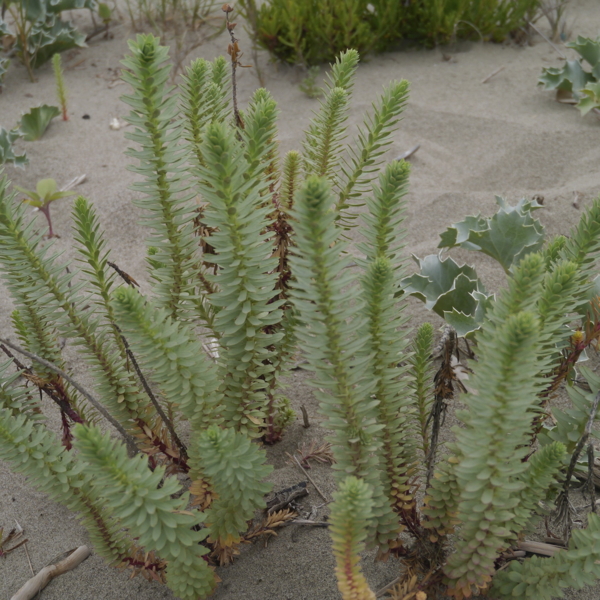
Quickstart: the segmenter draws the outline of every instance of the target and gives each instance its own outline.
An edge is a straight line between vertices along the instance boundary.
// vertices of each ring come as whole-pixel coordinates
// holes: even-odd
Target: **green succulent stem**
[[[335,571],[339,590],[344,600],[375,600],[375,595],[369,587],[360,567],[360,554],[365,548],[366,533],[369,521],[372,517],[373,503],[369,486],[362,480],[352,476],[346,478],[340,483],[338,492],[334,495],[334,501],[331,507],[330,521],[330,533],[333,544],[333,551],[336,562]]]
[[[187,492],[177,498],[172,497],[182,489],[175,477],[165,477],[164,468],[159,467],[152,471],[148,468],[148,458],[142,454],[130,459],[123,445],[111,439],[108,434],[102,435],[98,428],[87,428],[80,425],[75,428],[76,446],[81,456],[95,471],[94,492],[103,498],[114,516],[139,540],[139,544],[147,550],[155,551],[167,561],[166,578],[167,584],[181,600],[192,600],[209,595],[215,585],[214,575],[203,557],[209,550],[199,543],[208,535],[206,530],[193,530],[204,521],[203,513],[186,511],[189,499]]]
[[[114,340],[119,349],[123,360],[127,360],[126,349],[120,334],[112,325],[115,321],[114,312],[110,302],[110,293],[115,281],[115,273],[111,270],[107,270],[107,264],[109,253],[106,249],[106,242],[100,228],[100,224],[92,205],[84,198],[79,196],[73,205],[74,237],[78,244],[78,250],[83,262],[87,263],[88,267],[82,271],[90,277],[90,281],[96,291],[97,303],[105,317],[106,323],[111,325]]]
[[[266,458],[264,450],[260,449],[245,436],[231,429],[221,429],[216,426],[211,426],[199,438],[197,449],[202,461],[203,475],[210,483],[217,497],[206,512],[206,524],[212,541],[218,541],[222,548],[238,543],[241,535],[247,528],[247,521],[253,518],[255,511],[265,505],[264,496],[271,490],[271,484],[262,481],[272,470],[272,466],[264,464]]]
[[[61,107],[63,121],[68,121],[66,89],[60,54],[56,53],[52,58],[53,69],[56,81],[57,96]]]
[[[320,110],[315,116],[306,134],[304,145],[304,169],[307,175],[327,176],[332,182],[337,182],[337,173],[340,160],[341,144],[345,136],[348,106],[358,62],[358,53],[354,50],[349,50],[340,54],[332,68],[328,84],[329,90],[321,105]]]
[[[416,416],[423,454],[427,456],[429,452],[428,420],[433,397],[433,366],[430,358],[433,348],[433,326],[429,323],[425,323],[418,328],[413,344],[413,353],[409,359],[413,376],[412,391],[417,409]]]
[[[409,86],[406,80],[398,82],[392,82],[386,87],[380,100],[374,107],[373,113],[368,115],[359,131],[355,142],[349,145],[351,159],[342,161],[343,182],[341,184],[336,205],[336,210],[344,224],[349,224],[357,216],[347,211],[352,207],[361,206],[362,202],[357,200],[364,195],[372,181],[376,176],[383,162],[383,155],[392,141],[392,134],[397,128],[399,117],[406,105],[408,97]]]
[[[83,523],[87,527],[93,544],[98,553],[113,564],[119,564],[130,555],[131,540],[127,540],[120,528],[89,490],[93,475],[85,470],[85,465],[77,463],[73,454],[64,449],[54,434],[45,427],[32,421],[25,414],[15,415],[10,413],[0,400],[0,457],[11,464],[12,468],[30,478],[38,489],[69,508],[79,513]]]
[[[373,488],[375,518],[370,539],[385,544],[397,535],[398,523],[384,493],[378,467],[381,444],[379,435],[382,425],[377,422],[377,400],[371,399],[375,383],[367,376],[368,368],[362,350],[365,343],[364,336],[354,336],[364,325],[361,315],[362,304],[357,288],[344,289],[351,281],[345,267],[349,261],[341,255],[347,246],[334,226],[333,197],[325,180],[312,176],[307,179],[297,197],[293,216],[295,223],[297,246],[293,251],[292,268],[296,276],[292,291],[292,300],[301,320],[306,326],[298,330],[298,338],[307,350],[309,362],[316,375],[317,396],[328,427],[333,430],[332,449],[337,462],[334,466],[337,481],[350,474],[363,479]]]
[[[143,176],[145,181],[134,184],[133,188],[146,196],[135,202],[146,211],[145,223],[154,230],[149,245],[156,249],[156,255],[151,263],[157,297],[162,305],[168,307],[174,318],[192,319],[193,310],[194,282],[193,271],[196,265],[195,244],[192,225],[187,215],[190,196],[182,179],[181,172],[187,157],[185,152],[175,143],[182,134],[182,122],[171,123],[177,114],[176,96],[169,96],[170,89],[166,85],[171,65],[165,63],[168,58],[168,48],[159,45],[157,39],[150,35],[138,35],[136,41],[129,41],[131,53],[122,63],[128,70],[123,71],[123,79],[133,87],[133,94],[121,98],[133,108],[126,120],[135,127],[135,131],[126,134],[129,139],[141,145],[141,150],[130,149],[127,155],[140,160],[140,165],[129,167],[135,172]]]
[[[222,413],[226,424],[254,436],[262,435],[267,400],[265,390],[273,372],[271,361],[274,346],[283,335],[276,328],[281,319],[280,300],[275,300],[276,262],[266,254],[266,246],[269,208],[262,206],[259,186],[248,186],[246,177],[249,167],[245,157],[245,148],[236,138],[232,129],[216,122],[206,128],[203,146],[206,168],[201,169],[202,182],[200,188],[208,204],[204,220],[214,231],[210,241],[216,253],[204,258],[218,266],[217,274],[212,278],[218,289],[210,297],[211,304],[219,309],[214,321],[214,328],[220,332],[220,363],[223,374],[224,409]]]

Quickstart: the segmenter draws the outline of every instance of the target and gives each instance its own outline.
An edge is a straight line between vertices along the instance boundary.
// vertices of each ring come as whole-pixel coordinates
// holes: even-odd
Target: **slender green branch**
[[[115,428],[121,435],[125,441],[130,452],[134,454],[139,452],[133,439],[123,428],[117,420],[113,418],[107,410],[87,391],[61,369],[50,362],[32,353],[25,350],[5,339],[0,338],[1,343],[37,362],[60,376],[67,381],[93,405]]]

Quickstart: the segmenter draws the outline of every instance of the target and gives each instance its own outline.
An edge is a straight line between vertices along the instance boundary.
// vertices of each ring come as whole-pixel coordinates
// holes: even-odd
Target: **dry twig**
[[[24,535],[22,527],[17,522],[17,527],[10,530],[6,537],[3,536],[4,529],[0,527],[0,558],[4,557],[11,552],[23,545],[28,541],[27,539],[19,540]],[[15,544],[10,547],[7,546],[10,544]]]
[[[12,596],[11,600],[30,600],[36,596],[41,590],[45,588],[52,579],[76,567],[82,562],[91,554],[91,550],[86,546],[81,546],[69,554],[66,558],[56,564],[44,567],[39,573],[25,583],[16,594]]]
[[[552,47],[559,55],[562,59],[567,60],[567,59],[563,52],[548,38],[531,22],[529,21],[526,23],[533,29]]]
[[[319,445],[316,440],[312,440],[308,445],[304,444],[295,451],[299,456],[301,465],[306,469],[311,469],[309,460],[314,460],[322,464],[333,464],[335,460],[332,453],[330,443],[324,442]]]
[[[506,68],[506,65],[503,65],[495,70],[480,82],[484,84],[488,82],[496,75],[502,71]]]
[[[124,439],[130,452],[136,455],[139,451],[133,439],[125,430],[117,420],[113,418],[103,406],[88,392],[80,385],[62,370],[52,363],[40,357],[21,348],[5,339],[0,338],[1,343],[31,359],[41,364],[59,375],[74,387],[78,391],[114,426]]]
[[[172,422],[163,411],[158,401],[154,395],[146,379],[141,370],[133,353],[130,348],[127,340],[119,327],[115,324],[113,324],[120,336],[125,348],[127,355],[131,361],[132,364],[145,391],[157,412],[163,421],[168,430],[171,435],[173,440],[177,445],[181,453],[183,460],[187,459],[187,449],[176,433]]]
[[[301,482],[276,493],[272,499],[267,502],[266,506],[268,514],[272,514],[283,510],[289,508],[290,504],[294,503],[298,499],[308,495],[307,485],[306,481],[301,481]]]
[[[268,514],[262,522],[248,531],[243,537],[242,541],[247,542],[262,536],[267,536],[267,540],[271,537],[277,535],[275,529],[282,527],[287,524],[293,521],[298,514],[289,508]]]
[[[295,456],[287,455],[294,461],[304,474],[314,487],[324,501],[328,504],[329,500],[320,489],[298,460]]]

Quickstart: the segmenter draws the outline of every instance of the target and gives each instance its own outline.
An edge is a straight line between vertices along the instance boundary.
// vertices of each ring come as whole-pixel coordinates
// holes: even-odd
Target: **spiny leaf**
[[[541,207],[536,201],[520,200],[516,206],[511,206],[502,198],[497,196],[496,201],[500,208],[492,218],[467,217],[463,222],[451,225],[441,236],[440,248],[450,248],[458,246],[471,250],[481,251],[498,261],[507,272],[515,264],[527,254],[536,251],[541,248],[544,240],[544,229],[540,222],[531,216],[531,211]]]

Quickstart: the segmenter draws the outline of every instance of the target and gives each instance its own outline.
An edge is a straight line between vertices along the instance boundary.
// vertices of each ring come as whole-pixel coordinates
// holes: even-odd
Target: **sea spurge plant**
[[[19,373],[11,373],[9,370],[12,364],[12,360],[8,360],[0,364],[0,403],[3,408],[10,412],[11,415],[16,416],[20,414],[25,415],[30,419],[34,421],[43,419],[41,412],[34,399],[28,390],[14,384],[19,378]]]
[[[209,424],[217,421],[216,407],[221,398],[218,390],[217,369],[203,350],[200,342],[191,331],[179,322],[173,320],[166,309],[159,308],[131,287],[120,287],[112,295],[116,321],[142,365],[150,374],[150,378],[160,389],[163,397],[172,403],[174,402],[195,431],[200,431],[206,428]]]
[[[397,526],[389,501],[384,495],[378,466],[381,443],[378,433],[383,426],[377,422],[376,407],[378,403],[370,398],[375,384],[367,375],[368,365],[363,356],[357,356],[364,345],[366,339],[353,335],[364,322],[360,312],[359,288],[344,289],[351,279],[346,267],[350,259],[340,254],[349,244],[341,240],[341,231],[334,227],[333,196],[327,184],[322,178],[309,177],[296,199],[294,214],[298,249],[292,258],[292,270],[296,277],[292,294],[294,305],[306,327],[298,330],[299,341],[310,351],[308,355],[311,366],[316,372],[317,396],[321,403],[321,411],[327,419],[326,425],[334,431],[331,441],[336,463],[334,467],[338,481],[350,474],[365,480],[372,489],[375,520],[375,530],[370,532],[370,538],[385,543],[395,537]]]
[[[134,131],[126,134],[128,138],[141,146],[141,150],[129,149],[128,155],[140,161],[139,166],[130,166],[131,170],[141,175],[145,180],[134,184],[134,188],[144,196],[135,202],[145,211],[143,222],[152,232],[147,244],[154,249],[151,272],[157,303],[168,308],[174,318],[189,319],[193,316],[196,281],[194,275],[196,242],[193,235],[193,226],[188,217],[191,196],[181,174],[187,158],[184,148],[175,143],[183,134],[182,120],[175,120],[178,114],[177,97],[169,94],[173,89],[167,85],[171,64],[166,64],[168,57],[168,48],[159,45],[157,40],[151,35],[139,35],[136,42],[129,43],[132,54],[124,60],[123,79],[133,87],[133,94],[122,97],[124,101],[131,106],[132,110],[126,120],[134,127]]]
[[[365,121],[350,151],[342,144],[358,55],[345,51],[333,67],[321,107],[311,123],[301,152],[292,150],[280,159],[277,140],[277,104],[266,90],[257,90],[244,111],[233,120],[227,94],[236,89],[225,60],[193,62],[178,94],[168,87],[167,51],[151,36],[139,36],[125,62],[131,125],[139,206],[151,232],[148,242],[149,293],[143,294],[124,257],[113,257],[92,204],[79,197],[73,207],[76,268],[63,261],[0,179],[0,270],[15,303],[13,322],[19,344],[0,336],[0,348],[10,359],[0,364],[0,455],[42,490],[79,513],[100,553],[113,563],[167,583],[179,598],[205,598],[216,586],[211,564],[231,562],[256,510],[264,507],[269,467],[260,443],[275,444],[294,415],[279,385],[291,355],[304,353],[315,376],[313,382],[336,462],[332,469],[338,487],[330,519],[339,587],[346,599],[373,599],[359,566],[359,552],[377,546],[379,559],[393,553],[411,560],[395,594],[468,596],[493,587],[496,594],[558,593],[596,559],[588,534],[550,564],[562,574],[541,584],[547,567],[534,561],[495,573],[513,544],[535,521],[542,500],[553,502],[563,467],[587,439],[600,381],[591,371],[580,369],[593,391],[569,390],[574,406],[555,413],[555,427],[546,418],[558,385],[571,380],[579,356],[600,339],[600,311],[593,282],[600,243],[600,200],[595,201],[568,238],[560,236],[544,247],[540,225],[531,216],[532,202],[501,206],[495,218],[468,218],[445,232],[443,245],[475,249],[496,257],[507,272],[507,290],[489,297],[472,268],[436,256],[423,260],[424,272],[407,278],[403,257],[405,200],[410,166],[399,160],[384,166],[383,156],[407,99],[407,82],[391,82]],[[454,441],[436,442],[455,372],[448,348],[432,383],[433,329],[423,325],[411,346],[405,308],[409,292],[420,296],[462,334],[473,336],[475,357]],[[60,338],[75,347],[93,376],[89,392],[67,368]],[[45,392],[61,411],[62,440],[49,431],[36,393]],[[102,415],[114,426],[126,445],[95,428]],[[347,228],[358,224],[358,253],[352,266]],[[34,363],[25,365],[10,352],[20,352]],[[581,317],[583,323],[573,332],[572,320]],[[353,206],[366,206],[357,219]]]
[[[205,223],[216,230],[209,239],[216,253],[204,258],[218,267],[217,274],[210,278],[219,288],[210,298],[211,304],[219,309],[213,326],[221,333],[220,344],[222,348],[221,363],[226,374],[223,381],[224,405],[224,417],[242,432],[258,435],[266,417],[264,411],[265,383],[273,369],[269,361],[272,355],[271,346],[279,340],[281,333],[268,334],[264,329],[278,325],[282,315],[279,306],[282,301],[275,301],[276,259],[269,258],[265,232],[270,207],[262,206],[260,174],[256,174],[254,188],[246,180],[246,174],[251,168],[244,156],[244,148],[231,129],[217,123],[207,127],[202,148],[207,166],[201,169],[203,181],[201,188],[204,197],[209,203],[204,216]]]
[[[411,357],[409,359],[411,366],[411,372],[414,378],[412,383],[413,395],[416,405],[416,418],[421,439],[419,443],[425,456],[429,453],[429,437],[428,433],[429,417],[433,395],[432,385],[433,379],[433,366],[430,359],[433,347],[433,328],[431,324],[425,323],[417,329],[413,344]]]
[[[349,50],[342,53],[332,66],[332,72],[328,75],[327,86],[327,94],[324,99],[320,101],[320,110],[316,113],[306,134],[304,145],[305,170],[307,174],[333,177],[332,182],[337,177],[336,168],[339,163],[343,140],[346,134],[344,125],[348,117],[349,102],[353,87],[359,56],[355,50]]]
[[[372,504],[371,491],[364,481],[355,477],[348,477],[339,484],[339,490],[335,494],[330,516],[330,529],[333,545],[333,551],[336,561],[336,575],[339,589],[344,600],[375,600],[375,595],[369,586],[359,566],[360,554],[364,548],[368,522],[372,516]]]
[[[143,547],[160,553],[168,562],[166,573],[166,583],[181,600],[207,596],[215,586],[215,577],[203,557],[209,550],[199,543],[206,537],[208,531],[191,529],[205,521],[202,512],[186,512],[189,496],[187,492],[177,498],[172,497],[182,488],[175,477],[165,477],[164,469],[159,467],[152,472],[148,467],[148,458],[142,453],[133,458],[128,457],[126,448],[107,434],[103,435],[97,428],[75,428],[76,446],[82,458],[95,468],[96,478],[94,486],[102,496],[110,513],[129,529]]]
[[[462,523],[460,543],[448,562],[446,573],[452,581],[452,589],[468,597],[471,586],[485,588],[493,578],[495,557],[511,535],[510,523],[523,486],[520,477],[528,465],[520,460],[529,452],[526,443],[530,422],[528,414],[535,406],[537,381],[531,374],[536,372],[534,346],[538,343],[539,323],[532,313],[520,312],[510,316],[494,337],[494,346],[486,348],[485,340],[480,336],[480,352],[502,352],[497,358],[498,370],[476,372],[473,381],[479,394],[468,398],[469,413],[461,413],[467,427],[457,433],[457,445],[461,450],[459,461],[454,469],[461,494],[458,517]],[[492,396],[483,393],[482,384],[484,377],[497,377],[494,382],[497,393]],[[496,424],[495,431],[483,430],[480,423],[494,420]],[[486,439],[487,452],[483,451],[482,436]],[[521,370],[523,363],[530,368]]]
[[[127,540],[119,526],[105,511],[103,506],[92,493],[91,488],[93,477],[75,457],[63,447],[55,434],[42,425],[27,409],[27,404],[20,401],[13,395],[10,403],[2,393],[0,397],[2,408],[0,408],[0,457],[14,469],[36,482],[38,489],[78,513],[83,523],[87,528],[94,546],[100,555],[112,564],[119,564],[130,555],[132,542]],[[0,391],[11,384],[11,379],[3,376],[1,380]]]
[[[221,548],[232,547],[240,541],[240,534],[246,530],[248,520],[252,519],[254,512],[264,504],[264,496],[271,490],[271,485],[262,481],[272,470],[271,465],[264,465],[265,453],[254,444],[245,436],[231,429],[224,430],[212,425],[198,440],[198,453],[201,457],[203,474],[212,484],[212,489],[217,496],[206,513],[206,523],[211,539],[218,542]]]
[[[528,600],[551,600],[557,597],[562,597],[564,588],[580,589],[595,583],[600,576],[600,553],[597,540],[600,533],[600,518],[593,513],[588,516],[588,527],[584,530],[574,530],[567,550],[560,551],[550,558],[533,557],[523,562],[515,561],[504,571],[496,575],[492,592],[498,594],[503,598],[524,598]]]
[[[53,71],[55,75],[57,96],[61,107],[62,117],[63,121],[68,120],[66,92],[66,87],[64,81],[64,76],[60,54],[56,53],[52,58]]]
[[[356,145],[350,147],[350,160],[344,157],[342,167],[343,178],[338,185],[340,189],[336,207],[339,212],[343,211],[347,221],[352,218],[352,213],[347,212],[350,207],[362,206],[363,202],[361,198],[370,191],[371,183],[376,177],[379,170],[378,161],[392,141],[391,135],[398,125],[400,115],[406,105],[408,94],[408,81],[394,81],[386,88],[379,103],[374,106],[373,115],[368,114],[362,127],[359,128]]]
[[[186,70],[181,87],[180,104],[185,116],[184,124],[185,138],[188,143],[194,166],[203,166],[204,160],[200,147],[203,137],[203,129],[209,123],[226,121],[230,114],[231,110],[226,98],[228,91],[227,63],[223,57],[219,57],[212,63],[204,59],[196,59]]]

